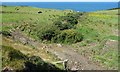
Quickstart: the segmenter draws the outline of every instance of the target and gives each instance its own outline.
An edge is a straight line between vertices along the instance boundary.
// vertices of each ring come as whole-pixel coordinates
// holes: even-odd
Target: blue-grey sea
[[[3,2],[2,5],[15,6],[29,6],[41,8],[45,8],[56,9],[62,10],[69,9],[76,11],[85,12],[89,12],[93,11],[104,10],[114,8],[118,8],[118,2]]]

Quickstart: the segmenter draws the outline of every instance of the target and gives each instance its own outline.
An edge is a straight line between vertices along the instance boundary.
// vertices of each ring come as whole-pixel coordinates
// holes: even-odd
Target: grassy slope
[[[87,17],[85,17],[84,21],[82,23],[78,24],[78,29],[82,29],[81,30],[85,36],[86,37],[84,41],[80,43],[74,44],[73,43],[74,48],[76,45],[77,50],[79,50],[80,54],[85,55],[87,57],[88,57],[94,61],[99,63],[108,68],[109,69],[117,69],[118,67],[118,49],[117,51],[118,45],[118,17],[118,10],[110,10],[108,11],[100,11],[96,12],[88,13]],[[93,43],[95,42],[91,43],[89,42],[93,41],[97,41],[96,40],[98,41],[94,43],[96,44]],[[113,40],[115,41],[112,41]]]
[[[25,55],[18,50],[17,50],[10,46],[6,46],[2,45],[2,55],[3,53],[2,57],[3,61],[2,60],[2,65],[3,67],[7,67],[11,68],[16,71],[16,70],[19,71],[23,72],[25,69],[25,72],[29,71],[29,70],[33,72],[36,72],[33,70],[39,70],[37,71],[42,70],[49,70],[47,71],[52,70],[60,70],[60,69],[53,65],[49,63],[45,62],[39,57],[34,55],[30,56]]]
[[[103,48],[102,45],[106,39],[108,39],[106,40],[113,38],[111,39],[115,39],[119,36],[117,36],[118,28],[118,15],[117,17],[118,11],[116,10],[110,10],[106,11],[101,11],[89,13],[87,13],[80,19],[78,24],[76,26],[76,30],[80,31],[84,36],[84,38],[83,42],[77,43],[78,44],[73,44],[74,47],[78,47],[80,50],[80,53],[83,52],[87,54],[87,53],[86,52],[90,53],[94,50],[98,53],[100,52],[99,51],[98,46],[101,46],[101,48]],[[14,26],[22,26],[26,24],[30,25],[38,25],[38,27],[41,27],[51,25],[54,20],[60,16],[62,16],[67,15],[65,14],[72,12],[70,11],[65,11],[49,9],[36,8],[26,7],[3,7],[3,11],[7,12],[8,13],[3,13],[3,20],[2,18],[3,24],[3,30],[5,30],[10,31],[13,27]],[[105,55],[100,55],[98,54],[96,57],[96,54],[90,55],[93,59],[93,60],[100,60],[99,62],[108,67],[110,67],[110,69],[117,66],[117,58],[116,60],[117,54],[117,50],[112,47],[111,50],[108,50]],[[86,47],[84,49],[79,48],[80,45],[81,46],[86,46],[90,44],[92,43],[96,43],[97,45],[96,47],[92,47],[94,46],[88,48]],[[106,58],[107,55],[107,57],[111,56],[111,54],[113,55],[112,62],[113,62],[111,65],[111,61],[107,63],[105,62],[108,61]],[[42,13],[40,14],[38,14],[38,11],[42,11]],[[101,61],[101,58],[103,58],[107,60],[105,60]],[[27,35],[27,31],[23,33],[26,33]],[[31,36],[34,38],[37,38],[33,36]],[[18,9],[20,10],[16,10],[16,8]],[[33,26],[31,27],[34,28]],[[90,51],[87,50],[89,49]],[[85,52],[83,51],[87,51]],[[17,12],[19,13],[16,13]],[[111,52],[112,51],[114,52]],[[94,58],[95,56],[95,59]]]
[[[19,26],[24,27],[30,27],[29,30],[31,27],[31,30],[34,29],[34,26],[38,27],[40,30],[40,28],[48,26],[52,24],[52,22],[60,16],[63,16],[67,14],[68,13],[70,13],[70,10],[61,11],[61,10],[45,9],[39,8],[23,7],[2,7],[2,11],[4,12],[8,12],[7,13],[3,13],[2,15],[3,19],[2,18],[3,24],[3,30],[9,30],[16,27],[21,27]],[[24,33],[27,34],[28,32],[28,30],[25,30]],[[43,12],[39,14],[38,13],[39,11]],[[32,37],[36,38],[37,37],[33,35]],[[16,10],[16,8],[18,9],[20,10]]]
[[[30,46],[28,45],[24,45],[18,42],[15,42],[11,39],[5,37],[1,38],[3,39],[2,44],[4,46],[6,46],[10,47],[16,50],[22,52],[20,53],[24,53],[22,54],[29,57],[36,56],[40,57],[43,61],[45,61],[47,63],[52,63],[58,61],[59,61],[59,59],[55,57],[55,56],[50,53],[48,53],[44,50],[42,50],[42,48],[37,49],[39,50],[34,49]],[[22,66],[23,68],[24,63],[22,63],[21,62],[22,61],[23,62],[27,61],[25,59],[18,61],[18,63],[17,61],[15,66],[18,70],[19,68],[20,67]],[[8,66],[13,68],[14,69],[14,61],[12,62],[10,61],[8,61],[8,64],[10,62],[10,65],[5,63],[7,63],[7,62],[2,62],[4,63],[3,67],[4,67]],[[61,69],[63,69],[63,65],[61,64],[56,64],[54,65]],[[3,51],[2,55],[3,53],[4,56],[3,57],[8,57],[10,56],[5,56],[4,54],[5,51],[4,50],[4,47],[3,48],[4,53]],[[20,62],[22,64],[19,66],[19,64]],[[9,52],[11,51],[7,50]]]

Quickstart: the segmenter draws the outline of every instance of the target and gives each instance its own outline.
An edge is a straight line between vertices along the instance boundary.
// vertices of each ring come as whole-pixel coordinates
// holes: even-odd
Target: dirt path
[[[35,47],[36,48],[41,48],[45,46],[45,48],[44,49],[49,52],[55,55],[62,60],[64,60],[68,59],[67,67],[72,70],[103,70],[103,68],[97,65],[85,57],[76,52],[74,49],[66,46],[61,46],[61,47],[57,45],[49,45],[41,44],[38,42],[29,38],[28,38],[24,35],[18,30],[17,30],[13,32],[12,35],[14,40],[17,40],[24,44],[28,44]]]
[[[81,70],[99,70],[104,69],[102,67],[98,66],[93,63],[91,62],[93,61],[91,61],[85,57],[76,52],[71,48],[65,47],[52,47],[46,50],[50,51],[49,52],[53,53],[59,58],[62,60],[64,60],[68,59],[68,65],[69,67],[67,68],[74,70],[78,70],[76,69]]]

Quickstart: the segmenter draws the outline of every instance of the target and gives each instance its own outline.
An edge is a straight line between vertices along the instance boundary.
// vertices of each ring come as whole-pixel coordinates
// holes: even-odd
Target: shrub
[[[75,17],[71,16],[62,16],[60,19],[63,21],[67,21],[65,22],[73,25],[74,25],[78,23],[77,19]]]
[[[39,39],[43,41],[44,40],[51,41],[52,38],[56,36],[59,32],[59,31],[56,27],[52,26],[47,26],[49,27],[44,27],[41,29],[40,30],[39,32],[38,30],[38,35]]]
[[[54,43],[55,42],[66,43],[74,43],[79,42],[83,40],[83,35],[79,32],[73,29],[68,29],[70,30],[65,30],[60,33],[60,34],[53,38]]]
[[[59,17],[59,19],[53,23],[53,24],[59,28],[61,30],[70,29],[74,27],[74,25],[78,24],[78,19],[79,19],[81,15],[84,15],[81,13],[74,13],[76,14],[72,13],[67,14],[69,15]]]
[[[42,27],[41,28],[37,33],[38,38],[42,41],[59,42],[64,43],[75,43],[81,41],[82,41],[83,37],[81,33],[77,31],[72,29],[72,28],[76,27],[75,26],[78,22],[78,20],[82,14],[80,13],[69,13],[68,15],[59,17],[57,21],[56,19],[55,23],[54,21],[52,25],[49,24],[49,25]]]
[[[54,25],[58,27],[56,28],[59,28],[61,30],[69,29],[73,28],[73,25],[72,24],[59,21],[56,21],[55,23],[54,21]]]

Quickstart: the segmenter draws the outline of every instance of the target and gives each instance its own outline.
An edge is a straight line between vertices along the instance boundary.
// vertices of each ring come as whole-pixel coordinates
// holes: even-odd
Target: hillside
[[[5,69],[8,70],[6,69],[13,71],[27,72],[30,71],[28,72],[40,71],[44,70],[48,71],[52,70],[52,71],[56,70],[60,70],[60,69],[56,67],[56,66],[49,63],[44,62],[40,57],[36,56],[32,55],[34,56],[29,57],[20,52],[20,51],[13,48],[9,46],[2,46],[2,55],[3,53],[2,57],[3,61],[2,62],[2,66],[4,67],[4,71]]]
[[[32,56],[36,56],[42,59],[42,63],[43,62],[45,61],[45,65],[41,66],[43,67],[47,67],[46,64],[49,65],[49,63],[54,65],[56,66],[52,68],[54,69],[61,70],[65,69],[76,70],[78,69],[83,70],[101,70],[105,69],[109,70],[112,69],[117,70],[118,68],[118,39],[118,14],[119,16],[117,9],[112,10],[108,10],[93,12],[85,13],[81,12],[77,12],[70,10],[60,10],[48,9],[38,8],[23,6],[0,6],[2,7],[2,11],[0,11],[0,15],[2,15],[2,28],[1,26],[2,31],[1,32],[3,36],[2,41],[3,55],[4,53],[3,59],[9,58],[8,53],[12,51],[11,50],[15,51],[12,54],[23,56],[20,60],[21,61],[13,62],[10,60],[3,62],[3,68],[8,67],[12,68],[13,69],[18,68],[16,69],[21,69],[24,64],[27,60],[25,59]],[[63,61],[68,59],[67,68],[63,64],[62,62],[58,63],[55,63],[61,61],[65,62]],[[20,62],[21,64],[22,65],[18,66],[17,66]],[[16,57],[15,60],[16,61]]]

